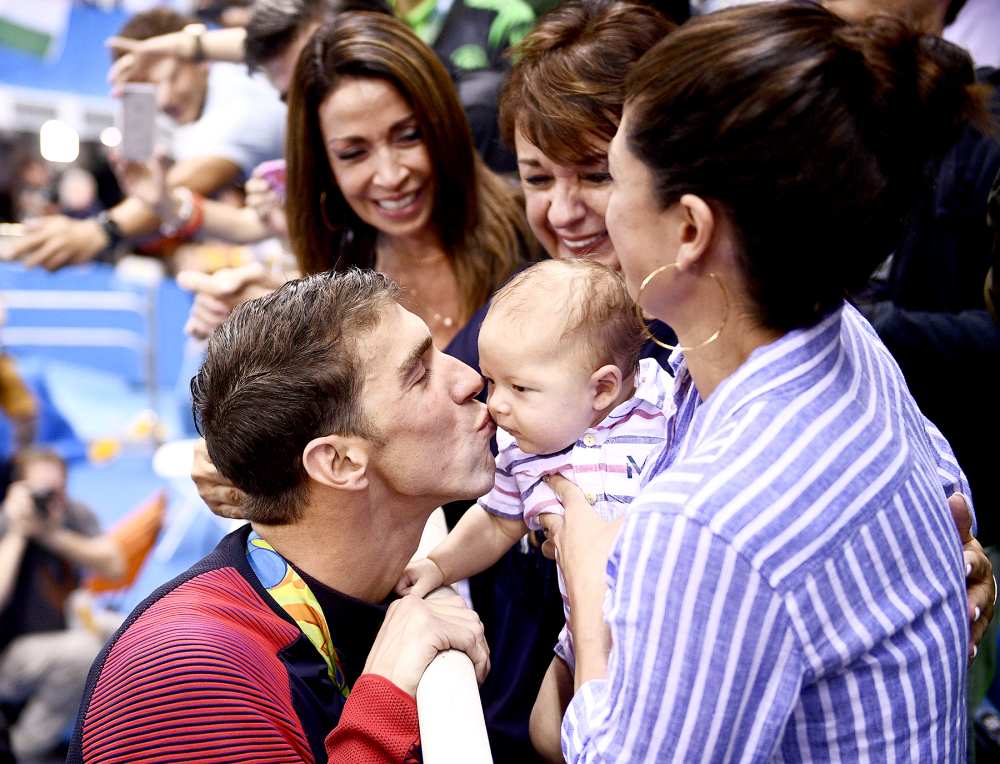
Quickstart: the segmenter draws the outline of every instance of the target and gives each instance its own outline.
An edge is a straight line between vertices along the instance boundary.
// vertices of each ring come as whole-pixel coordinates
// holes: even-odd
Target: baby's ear
[[[607,364],[596,370],[592,375],[590,381],[590,388],[592,392],[592,406],[596,412],[610,405],[617,397],[622,388],[623,376],[619,367],[613,364]]]

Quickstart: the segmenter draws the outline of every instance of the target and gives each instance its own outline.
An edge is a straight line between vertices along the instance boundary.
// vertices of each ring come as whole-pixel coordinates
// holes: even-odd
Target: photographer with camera
[[[67,470],[64,460],[53,451],[27,450],[18,455],[15,466],[17,481],[10,485],[0,513],[0,703],[25,705],[10,728],[11,748],[17,758],[41,757],[57,746],[78,708],[88,670],[103,641],[84,628],[70,628],[65,613],[68,596],[77,588],[84,570],[116,579],[124,573],[125,563],[119,548],[109,537],[100,535],[98,522],[91,510],[67,497]]]

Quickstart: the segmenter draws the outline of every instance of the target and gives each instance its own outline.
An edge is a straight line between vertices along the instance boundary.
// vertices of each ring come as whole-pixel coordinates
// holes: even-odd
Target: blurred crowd
[[[14,266],[54,271],[136,255],[157,259],[193,298],[185,330],[202,354],[208,339],[242,304],[274,293],[289,281],[329,272],[378,271],[400,286],[399,303],[425,323],[434,347],[482,374],[492,296],[547,259],[596,262],[630,279],[624,250],[609,236],[610,146],[622,122],[628,73],[659,41],[742,2],[722,0],[267,0],[203,1],[137,10],[113,38],[95,42],[94,55],[109,55],[108,88],[119,98],[137,84],[152,85],[158,115],[151,154],[127,157],[122,147],[84,145],[80,159],[67,166],[42,159],[35,136],[3,136],[0,256]],[[886,136],[926,130],[916,107],[871,142],[873,165],[910,187],[904,204],[889,209],[877,196],[856,216],[858,239],[843,246],[877,253],[867,279],[842,285],[826,265],[807,262],[770,278],[775,304],[788,301],[787,328],[811,325],[800,316],[847,297],[887,347],[921,413],[939,429],[962,475],[946,485],[970,494],[975,511],[954,508],[967,561],[972,662],[968,678],[968,760],[1000,755],[1000,715],[987,699],[995,671],[997,633],[990,621],[1000,547],[998,464],[1000,325],[997,314],[1000,232],[1000,8],[991,0],[825,0],[817,4],[847,23],[865,25],[875,13],[906,21],[935,62],[934,77],[949,78],[981,96],[986,110],[979,120],[959,113],[938,157],[890,158]],[[86,673],[125,613],[94,630],[74,615],[73,594],[85,574],[124,576],[126,552],[67,491],[65,461],[37,445],[37,406],[10,356],[0,356],[0,405],[14,435],[1,467],[6,495],[0,517],[0,733],[0,760],[38,761],[68,742],[82,695],[92,710],[102,700]],[[472,604],[480,619],[492,666],[480,690],[494,761],[558,761],[577,749],[564,717],[582,664],[552,649],[568,621],[567,585],[546,553],[544,529],[518,519],[512,540],[500,542],[487,565],[467,565]],[[197,446],[193,478],[208,507],[219,516],[256,519],[265,472],[239,480],[211,458],[210,438]],[[649,309],[635,356],[680,386],[671,354],[683,327]],[[352,742],[316,733],[303,720],[308,755],[346,756]],[[97,761],[103,732],[89,742],[78,724],[69,756]],[[468,501],[443,496],[450,526],[469,526]],[[585,761],[664,760],[639,746]],[[957,113],[957,96],[926,97],[919,108]],[[865,66],[908,72],[898,51],[875,65],[868,50]],[[290,423],[275,451],[303,452]],[[363,680],[366,649],[357,666],[344,664],[350,685]],[[828,278],[813,300],[807,280],[818,271]],[[746,118],[746,108],[712,117],[721,124]],[[735,203],[757,212],[768,200],[739,197]],[[839,175],[821,189],[834,199]],[[818,161],[795,178],[820,174]],[[563,453],[563,443],[533,453]],[[131,760],[152,760],[137,747]],[[656,182],[669,187],[670,167]],[[559,288],[544,287],[558,304]],[[545,415],[564,416],[557,403]]]

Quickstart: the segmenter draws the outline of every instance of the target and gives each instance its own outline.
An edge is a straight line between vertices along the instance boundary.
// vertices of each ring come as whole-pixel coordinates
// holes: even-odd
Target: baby
[[[453,583],[490,567],[529,530],[538,530],[540,513],[562,513],[562,506],[542,477],[558,473],[577,483],[596,512],[607,522],[620,517],[638,493],[644,470],[653,464],[666,439],[668,415],[663,408],[672,405],[672,379],[653,359],[637,360],[644,333],[620,275],[594,262],[550,260],[523,271],[496,294],[479,333],[480,365],[488,386],[488,408],[498,427],[495,488],[466,512],[449,536],[423,560],[408,565],[396,591],[422,596],[441,585]],[[533,741],[538,723],[546,725],[558,751],[558,730],[563,708],[554,707],[555,697],[564,708],[572,694],[574,655],[570,630],[564,626],[532,716]],[[565,607],[568,603],[560,570],[559,581]]]

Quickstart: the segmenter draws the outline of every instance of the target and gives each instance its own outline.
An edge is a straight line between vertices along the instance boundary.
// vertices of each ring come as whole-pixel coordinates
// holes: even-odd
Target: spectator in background
[[[133,80],[153,82],[157,87],[159,107],[180,125],[174,135],[169,185],[182,186],[197,194],[210,194],[249,174],[258,163],[280,155],[283,147],[284,109],[272,90],[234,65],[164,59],[132,73]],[[139,199],[127,198],[112,209],[96,217],[78,221],[60,215],[33,220],[29,234],[14,248],[14,255],[29,265],[52,269],[93,259],[97,254],[114,252],[125,240],[156,231],[162,222]],[[123,37],[142,39],[183,30],[191,20],[170,10],[158,9],[135,15],[120,32]]]
[[[909,388],[924,414],[941,429],[968,477],[977,511],[978,537],[995,564],[1000,566],[1000,484],[997,480],[997,466],[1000,462],[1000,439],[985,434],[1000,432],[1000,413],[996,393],[1000,378],[1000,329],[987,311],[983,286],[990,267],[992,236],[987,220],[987,200],[992,182],[1000,170],[1000,142],[969,124],[944,157],[933,181],[922,186],[898,247],[878,273],[859,305],[901,367]],[[827,8],[854,21],[889,10],[911,19],[929,35],[923,44],[935,46],[946,25],[963,3],[944,0],[899,0],[891,5],[875,0],[826,0]],[[974,713],[995,674],[997,625],[993,625],[983,641],[983,651],[970,673],[969,713]],[[994,117],[1000,117],[1000,71],[984,68],[974,72],[979,83],[991,93],[990,107]],[[962,373],[960,391],[942,382],[942,373]],[[971,66],[958,71],[971,82],[975,76]]]
[[[1000,430],[1000,409],[993,405],[1000,364],[1000,330],[991,321],[984,302],[983,284],[990,265],[992,235],[987,222],[987,200],[992,182],[1000,170],[1000,145],[995,137],[968,125],[947,154],[933,184],[928,184],[912,213],[902,241],[879,274],[863,309],[903,369],[909,385],[921,408],[948,438],[968,476],[978,507],[979,537],[986,546],[1000,542],[1000,490],[995,475],[998,453],[996,441],[982,438],[982,432]],[[899,14],[914,19],[929,35],[941,35],[949,2],[901,0],[895,7]],[[885,4],[872,0],[826,0],[826,7],[854,22],[886,10]],[[975,73],[980,84],[991,90],[991,111],[1000,118],[1000,71],[982,68]],[[939,382],[943,368],[974,368],[978,372],[963,381],[961,397]],[[964,75],[973,78],[971,68]]]
[[[99,201],[97,193],[97,183],[92,173],[82,168],[76,167],[69,167],[60,176],[57,186],[57,199],[61,214],[71,218],[82,219],[95,215],[99,210]]]
[[[247,63],[251,70],[259,68],[285,99],[298,54],[316,27],[343,11],[362,10],[392,14],[394,9],[434,48],[454,80],[473,132],[474,144],[489,167],[502,172],[515,170],[511,154],[499,141],[496,122],[496,101],[506,67],[502,55],[509,45],[523,37],[534,22],[534,12],[521,0],[496,0],[473,8],[456,1],[445,9],[427,1],[408,14],[404,12],[412,4],[391,6],[384,0],[256,0],[245,29],[209,30],[196,36],[190,31],[175,32],[138,42],[119,37],[111,38],[107,44],[124,55],[113,65],[110,78],[117,89],[136,71],[164,57],[190,61],[200,51],[210,60]]]
[[[523,0],[392,0],[395,11],[438,56],[445,64],[454,80],[473,133],[476,146],[487,165],[499,172],[514,172],[516,168],[512,153],[502,144],[497,127],[497,100],[508,65],[504,54],[531,30],[535,22],[535,12],[531,5]]]
[[[240,27],[245,25],[250,12],[251,0],[195,0],[192,11],[205,23],[217,23],[224,27]]]
[[[250,70],[261,69],[281,95],[282,100],[286,100],[296,63],[309,38],[322,24],[333,20],[337,14],[346,11],[366,11],[392,15],[392,9],[385,0],[258,0],[253,4],[251,16],[246,27],[243,58]]]
[[[36,434],[39,410],[38,402],[19,372],[15,359],[0,348],[0,433],[6,434],[13,429],[13,439],[0,435],[0,500],[4,496],[11,480],[12,470],[12,450],[28,446],[33,440]],[[0,330],[6,323],[6,308],[0,301]]]
[[[17,481],[10,486],[0,514],[0,702],[26,704],[10,731],[12,749],[17,757],[38,757],[47,754],[60,742],[77,710],[89,667],[100,648],[102,639],[83,628],[68,628],[66,613],[67,597],[78,587],[84,570],[113,578],[123,575],[125,562],[117,545],[109,537],[100,535],[97,519],[89,509],[67,497],[67,465],[54,451],[26,450],[17,458]]]
[[[54,187],[55,183],[52,170],[49,164],[38,156],[28,155],[15,160],[15,169],[13,175],[13,196],[14,220],[21,221],[29,218],[53,214],[56,210]]]
[[[190,27],[141,40],[120,36],[109,38],[108,44],[118,56],[108,76],[116,92],[137,73],[170,61],[180,62],[193,61],[200,51],[208,60],[233,63],[245,62],[251,72],[260,70],[285,101],[296,61],[309,38],[322,22],[345,10],[366,10],[391,14],[391,8],[382,0],[258,0],[252,7],[252,13],[246,28],[202,31]],[[202,231],[229,241],[251,243],[271,236],[288,237],[280,189],[266,179],[266,171],[258,164],[246,184],[247,206],[241,210],[210,200],[198,199]],[[183,226],[186,220],[179,220],[180,211],[186,207],[189,216],[194,212],[183,189],[171,189],[162,161],[147,163],[131,162],[119,164],[119,178],[128,193],[142,200],[162,219]],[[193,274],[186,281],[201,287],[204,280]],[[213,283],[205,282],[203,291],[212,292]],[[240,285],[251,278],[237,278]],[[270,160],[283,154],[283,150]]]
[[[531,29],[535,21],[535,12],[525,0],[451,0],[447,3],[440,0],[392,0],[396,14],[406,22],[424,42],[431,46],[441,59],[459,70],[470,70],[502,67],[504,51],[520,41]]]
[[[245,28],[202,30],[188,26],[181,30],[142,39],[119,36],[110,38],[106,43],[119,55],[108,74],[114,90],[118,90],[140,71],[164,59],[194,61],[200,54],[210,61],[237,63],[246,63],[251,72],[260,69],[285,101],[298,55],[313,32],[325,21],[346,10],[363,10],[392,14],[392,8],[383,0],[257,0],[253,5]]]

